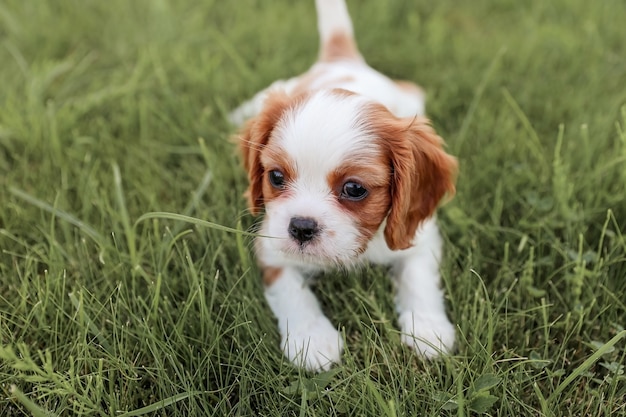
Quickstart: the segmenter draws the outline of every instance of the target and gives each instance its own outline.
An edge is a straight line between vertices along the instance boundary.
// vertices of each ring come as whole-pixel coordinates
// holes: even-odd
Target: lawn
[[[607,416],[626,415],[626,40],[626,3],[622,0],[477,0],[472,2],[387,0],[364,2],[349,0],[359,45],[369,64],[390,76],[417,81],[428,93],[427,112],[460,164],[456,197],[440,209],[439,222],[446,244],[442,268],[449,317],[457,324],[457,348],[453,355],[424,363],[399,342],[390,285],[383,270],[373,268],[323,275],[314,286],[327,314],[346,336],[343,364],[317,376],[294,368],[281,356],[277,327],[262,294],[262,283],[245,232],[254,222],[242,197],[247,181],[232,143],[227,111],[273,80],[303,72],[317,57],[317,37],[313,1],[199,0],[1,0],[0,5],[0,416],[93,416],[345,416]]]

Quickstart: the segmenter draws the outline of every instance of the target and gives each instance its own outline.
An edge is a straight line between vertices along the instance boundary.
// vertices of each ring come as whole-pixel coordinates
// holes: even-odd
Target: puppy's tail
[[[316,5],[318,20],[318,26],[320,37],[320,53],[319,60],[323,62],[328,62],[340,60],[353,60],[364,61],[358,50],[354,37],[352,23],[346,5],[345,0],[316,0]]]

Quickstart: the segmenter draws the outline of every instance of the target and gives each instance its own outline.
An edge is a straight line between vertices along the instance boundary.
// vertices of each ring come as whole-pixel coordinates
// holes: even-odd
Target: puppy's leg
[[[418,246],[406,252],[408,256],[395,265],[396,279],[396,293],[395,298],[399,324],[402,332],[401,338],[404,343],[415,349],[417,353],[427,358],[433,358],[452,349],[455,338],[455,329],[447,317],[445,310],[443,293],[440,287],[439,260],[441,253],[441,241],[436,224],[425,225],[424,235],[420,237]]]
[[[312,371],[320,371],[329,369],[333,363],[340,363],[343,346],[343,341],[339,333],[324,315],[314,295],[306,284],[305,280],[301,272],[291,266],[283,268],[266,268],[265,273],[266,284],[265,295],[266,299],[278,321],[279,330],[281,335],[281,347],[286,357],[294,364]]]

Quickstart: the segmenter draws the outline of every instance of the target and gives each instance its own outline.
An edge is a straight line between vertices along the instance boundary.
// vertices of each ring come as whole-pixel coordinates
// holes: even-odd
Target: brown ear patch
[[[451,196],[455,193],[455,180],[457,169],[457,160],[444,151],[442,138],[438,136],[426,118],[421,117],[400,119],[394,116],[382,106],[374,106],[369,121],[371,127],[381,139],[388,152],[392,171],[391,184],[391,207],[388,215],[384,233],[387,244],[393,250],[405,249],[411,246],[417,229],[422,222],[433,215],[441,199],[447,194]]]
[[[261,152],[266,146],[273,131],[283,114],[290,106],[294,101],[283,92],[272,92],[265,101],[263,109],[257,116],[247,122],[241,131],[238,137],[239,147],[242,157],[244,166],[247,172],[249,181],[249,187],[245,194],[252,214],[257,215],[262,208],[264,203],[263,194],[263,180],[264,170],[260,160]]]

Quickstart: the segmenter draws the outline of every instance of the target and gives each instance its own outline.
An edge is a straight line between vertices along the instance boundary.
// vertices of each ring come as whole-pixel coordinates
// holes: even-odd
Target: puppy
[[[231,113],[231,122],[240,125],[248,119],[239,136],[239,144],[250,183],[246,194],[252,214],[265,213],[255,245],[258,262],[263,271],[266,299],[278,321],[283,352],[292,363],[313,371],[325,370],[341,360],[344,339],[323,313],[307,282],[311,275],[333,267],[348,268],[366,262],[389,265],[395,288],[395,300],[402,340],[423,357],[431,358],[454,347],[455,329],[446,316],[438,266],[442,243],[434,217],[436,207],[445,195],[453,196],[457,161],[442,149],[443,142],[424,117],[424,97],[420,88],[409,82],[392,80],[369,67],[357,49],[345,0],[316,0],[321,47],[318,61],[304,74],[287,80],[277,81]]]

